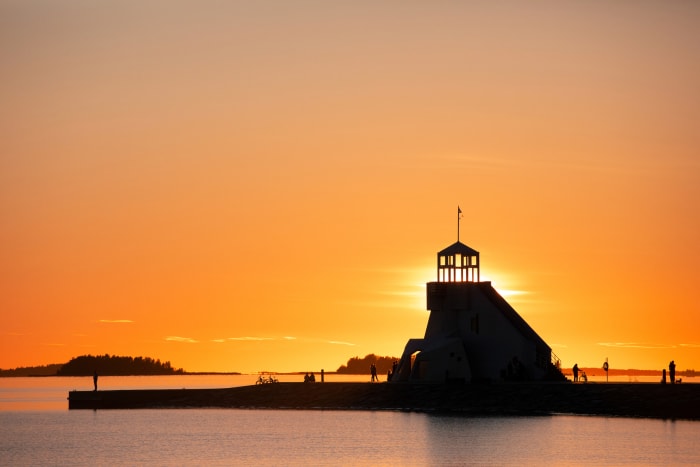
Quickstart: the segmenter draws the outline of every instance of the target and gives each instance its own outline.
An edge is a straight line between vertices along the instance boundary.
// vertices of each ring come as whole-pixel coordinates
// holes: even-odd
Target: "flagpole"
[[[458,205],[457,220],[457,242],[459,242],[460,238],[460,223],[461,209]]]

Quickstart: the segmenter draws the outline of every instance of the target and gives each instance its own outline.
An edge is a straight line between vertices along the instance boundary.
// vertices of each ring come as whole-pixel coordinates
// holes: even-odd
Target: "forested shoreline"
[[[174,369],[169,361],[164,362],[148,357],[113,356],[106,354],[97,356],[89,355],[75,357],[66,363],[32,367],[23,367],[7,370],[0,369],[0,377],[55,376],[86,376],[93,375],[95,371],[104,376],[166,375],[187,374],[182,368]]]

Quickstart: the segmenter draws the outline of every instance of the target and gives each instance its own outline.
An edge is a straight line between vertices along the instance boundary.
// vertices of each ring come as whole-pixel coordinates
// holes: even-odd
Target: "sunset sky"
[[[425,283],[436,279],[436,252],[457,241],[456,210],[462,208],[461,240],[481,253],[481,279],[490,281],[562,359],[563,366],[601,366],[607,356],[612,368],[664,368],[672,358],[681,370],[700,367],[700,2],[686,1],[354,1],[0,0],[0,368],[60,363],[82,354],[149,355],[190,371],[332,371],[352,357],[370,354],[400,356],[408,339],[423,336],[427,322]]]

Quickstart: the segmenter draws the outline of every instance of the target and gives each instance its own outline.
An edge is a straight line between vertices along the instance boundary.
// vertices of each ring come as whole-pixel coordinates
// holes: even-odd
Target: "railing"
[[[551,352],[551,362],[556,368],[561,370],[561,361],[557,355],[553,352]]]

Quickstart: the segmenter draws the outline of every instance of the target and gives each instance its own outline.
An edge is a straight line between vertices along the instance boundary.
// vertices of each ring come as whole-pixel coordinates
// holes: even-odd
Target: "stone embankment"
[[[700,384],[603,383],[574,384],[570,383],[516,383],[448,385],[388,383],[272,383],[262,385],[215,389],[123,390],[107,391],[71,391],[68,398],[70,409],[196,408],[201,407],[260,409],[374,410],[389,410],[449,413],[464,415],[490,415],[494,416],[570,414],[700,420]]]

